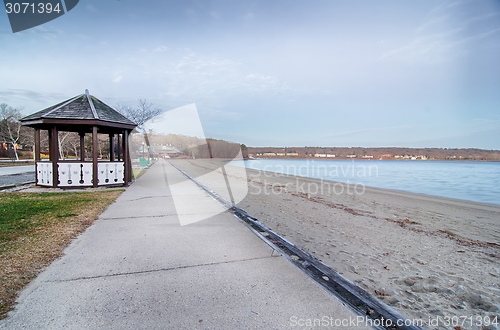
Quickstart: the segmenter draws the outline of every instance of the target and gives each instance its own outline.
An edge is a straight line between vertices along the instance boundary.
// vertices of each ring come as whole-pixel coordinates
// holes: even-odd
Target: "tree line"
[[[149,120],[164,112],[153,104],[144,99],[139,99],[138,104],[134,106],[118,105],[115,109],[138,125],[131,136],[130,144],[132,155],[141,149],[143,143],[147,146],[146,150],[151,153],[155,150],[155,146],[171,146],[178,150],[187,158],[235,158],[241,150],[245,159],[247,156],[247,149],[245,145],[211,138],[203,139],[196,137],[173,134],[156,134],[152,131],[147,132],[144,125]],[[19,160],[20,157],[31,158],[34,144],[34,136],[33,129],[21,125],[22,112],[23,108],[15,108],[3,103],[0,106],[0,158],[7,158]],[[75,132],[60,131],[58,135],[59,153],[59,159],[77,158],[81,155],[79,134]],[[98,134],[99,141],[98,146],[99,158],[106,158],[110,151],[108,135]],[[41,153],[48,153],[48,134],[47,130],[41,130]],[[91,136],[86,136],[85,151],[87,155],[91,155]]]
[[[273,154],[277,157],[281,155],[298,158],[309,158],[316,159],[320,155],[335,155],[335,159],[411,159],[414,157],[418,159],[437,160],[471,160],[500,161],[500,150],[487,150],[472,148],[416,148],[394,147],[307,147],[249,147],[249,153],[254,157],[267,157]]]

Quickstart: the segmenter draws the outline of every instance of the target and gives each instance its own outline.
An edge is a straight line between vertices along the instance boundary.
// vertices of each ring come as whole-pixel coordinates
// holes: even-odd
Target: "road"
[[[33,165],[28,165],[26,166],[14,166],[0,167],[0,176],[17,174],[24,173],[32,172],[33,174],[35,171],[35,166]]]
[[[29,165],[27,166],[18,166],[4,167],[0,167],[0,187],[7,185],[18,184],[26,182],[35,181],[35,165]]]

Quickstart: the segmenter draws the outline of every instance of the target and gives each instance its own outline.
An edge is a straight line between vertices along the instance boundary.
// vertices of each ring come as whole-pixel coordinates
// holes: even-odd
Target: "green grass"
[[[0,319],[5,317],[7,312],[13,308],[18,292],[22,288],[44,268],[61,255],[64,248],[74,238],[92,224],[105,209],[110,204],[120,195],[123,190],[111,190],[107,191],[85,192],[43,193],[23,193],[17,192],[0,194],[0,283]]]
[[[8,246],[10,242],[34,229],[50,222],[57,218],[63,218],[78,215],[73,211],[67,211],[87,207],[94,199],[90,193],[32,193],[30,194],[2,194],[0,201],[0,253]]]
[[[132,175],[134,179],[137,179],[145,173],[146,169],[144,168],[133,168],[132,171]]]
[[[23,162],[7,161],[4,161],[0,162],[0,167],[4,167],[21,166],[34,165],[34,162],[32,161]]]

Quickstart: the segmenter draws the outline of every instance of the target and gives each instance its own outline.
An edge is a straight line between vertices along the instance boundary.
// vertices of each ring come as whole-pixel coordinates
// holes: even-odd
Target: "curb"
[[[34,184],[36,182],[34,181],[29,181],[25,182],[16,184],[11,184],[0,186],[0,191],[4,190],[18,187],[30,184]]]

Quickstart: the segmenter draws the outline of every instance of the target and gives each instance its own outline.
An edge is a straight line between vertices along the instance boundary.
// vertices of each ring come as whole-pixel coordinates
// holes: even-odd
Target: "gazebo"
[[[128,143],[129,134],[137,125],[133,122],[92,95],[86,89],[85,94],[79,95],[50,107],[25,117],[21,119],[21,124],[35,129],[35,141],[34,156],[36,164],[36,183],[40,186],[68,188],[125,185],[132,181],[131,164]],[[80,133],[80,159],[70,160],[59,160],[59,131]],[[98,160],[98,134],[109,134],[109,160]],[[48,130],[49,154],[49,161],[41,160],[41,151],[40,146],[41,130]],[[85,134],[92,134],[92,161],[86,161],[85,148]],[[115,153],[115,136],[117,136],[118,141]]]

